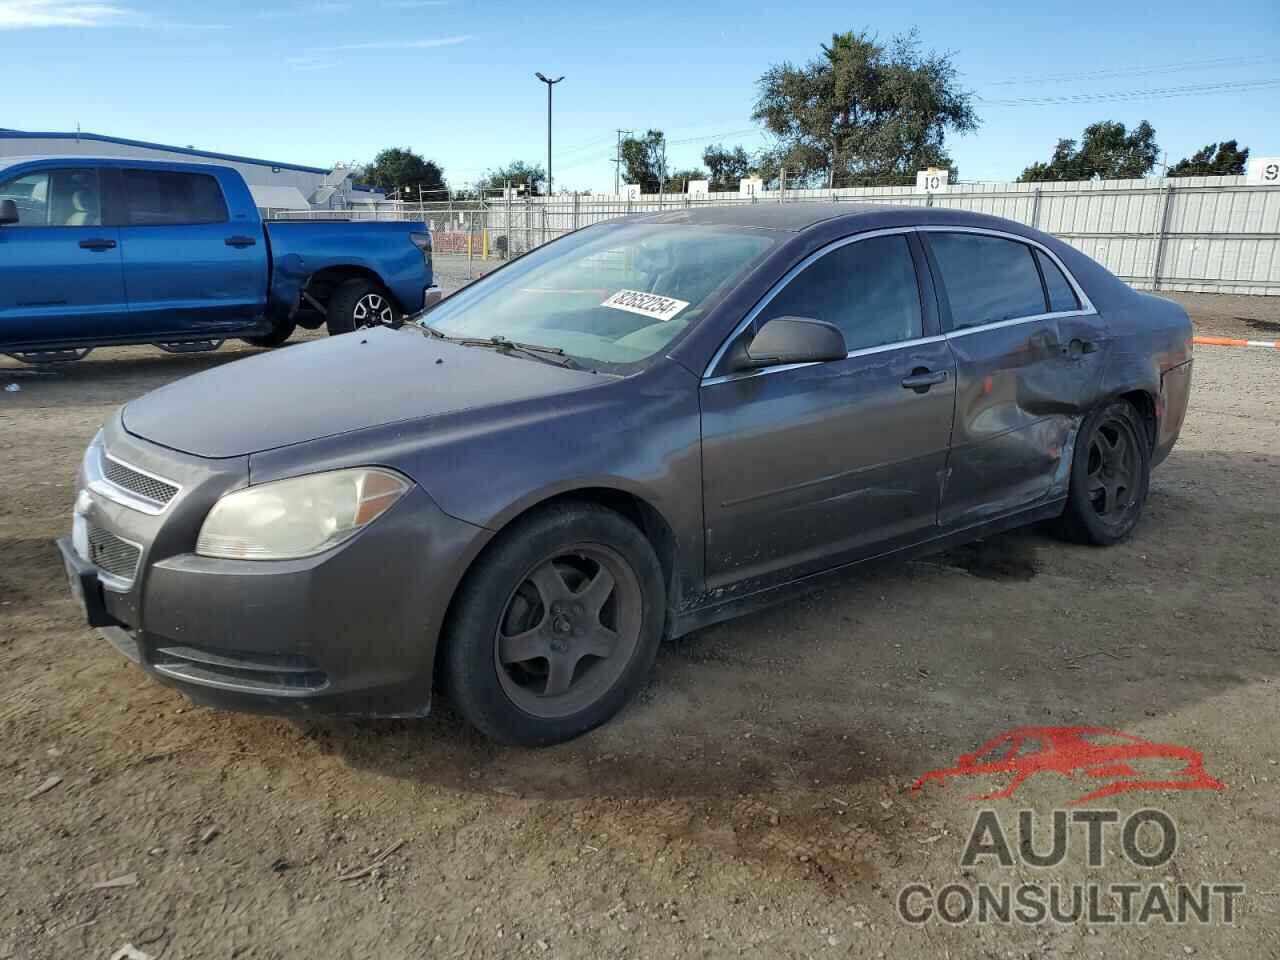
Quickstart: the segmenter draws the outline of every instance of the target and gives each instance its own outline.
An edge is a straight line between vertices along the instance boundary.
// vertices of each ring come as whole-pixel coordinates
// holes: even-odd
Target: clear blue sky
[[[829,2],[783,5],[746,0],[720,4],[474,3],[463,0],[256,0],[0,0],[0,48],[4,70],[0,127],[89,131],[320,166],[369,159],[383,146],[410,146],[440,163],[456,187],[513,158],[540,162],[545,154],[545,90],[533,71],[568,77],[556,87],[554,170],[558,187],[612,189],[614,128],[665,129],[673,167],[696,163],[708,137],[756,148],[766,143],[750,121],[756,79],[771,62],[806,62],[833,31],[865,28],[886,36],[917,26],[926,47],[953,51],[965,85],[984,98],[1058,97],[1280,79],[1280,7],[1275,2],[1117,4],[999,2],[983,6],[930,0],[899,6]],[[1031,161],[1047,158],[1058,136],[1077,136],[1085,124],[1101,119],[1152,123],[1172,162],[1209,141],[1237,138],[1257,155],[1280,155],[1280,85],[1157,99],[1030,105],[978,104],[982,129],[948,144],[964,180],[1009,180]]]

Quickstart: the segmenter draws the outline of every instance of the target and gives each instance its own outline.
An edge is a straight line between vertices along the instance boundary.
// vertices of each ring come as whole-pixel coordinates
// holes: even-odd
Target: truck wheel
[[[247,337],[241,338],[245,342],[254,346],[269,348],[279,346],[288,340],[296,328],[296,324],[292,320],[275,321],[270,332],[261,336]]]
[[[664,627],[666,607],[663,573],[649,541],[633,523],[611,510],[588,502],[552,506],[517,521],[494,542],[469,574],[460,589],[444,637],[444,685],[452,703],[477,729],[500,742],[530,746],[554,744],[576,737],[607,721],[640,690],[653,664]]]
[[[1103,546],[1113,545],[1127,538],[1137,525],[1147,496],[1150,473],[1150,448],[1147,429],[1135,407],[1123,399],[1103,404],[1084,419],[1076,440],[1067,503],[1063,514],[1056,522],[1055,531],[1061,538],[1079,543]]]
[[[386,291],[380,286],[368,280],[357,278],[343,283],[334,291],[327,305],[327,328],[330,335],[349,333],[356,329],[380,326],[399,327],[403,321],[403,316]]]

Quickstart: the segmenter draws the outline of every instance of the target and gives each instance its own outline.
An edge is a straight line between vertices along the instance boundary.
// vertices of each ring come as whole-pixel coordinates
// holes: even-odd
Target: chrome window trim
[[[752,308],[725,339],[704,369],[701,380],[704,385],[814,365],[812,363],[790,364],[753,371],[744,371],[712,377],[711,373],[719,364],[732,343],[797,275],[817,260],[842,247],[865,240],[884,236],[905,235],[915,232],[916,228],[910,226],[873,230],[838,239],[815,251],[791,268],[769,289],[756,306]],[[852,351],[846,356],[850,357],[863,353],[895,348],[924,341],[931,338],[916,338],[909,341],[901,341]],[[924,313],[922,304],[922,323]]]
[[[182,492],[182,485],[170,479],[145,470],[111,455],[106,450],[104,446],[98,446],[99,458],[105,458],[123,467],[175,488],[174,494],[167,503],[163,503],[147,498],[117,485],[106,478],[102,470],[100,460],[96,461],[91,456],[85,459],[87,487],[104,498],[139,512],[154,516],[164,513],[168,507]]]
[[[773,373],[813,366],[832,361],[815,361],[809,362],[788,364],[754,370],[736,372],[704,379],[701,383],[706,386],[737,380],[763,376]],[[943,342],[947,339],[943,334],[900,341],[852,350],[847,353],[845,359],[849,359],[923,345]]]
[[[949,332],[948,336],[962,335],[974,331],[990,329],[1050,318],[1096,315],[1098,311],[1072,273],[1055,253],[1038,240],[993,228],[931,224],[915,227],[919,233],[965,233],[989,236],[1021,243],[1034,248],[1046,255],[1063,274],[1074,291],[1081,305],[1078,310],[1049,312],[960,328]]]

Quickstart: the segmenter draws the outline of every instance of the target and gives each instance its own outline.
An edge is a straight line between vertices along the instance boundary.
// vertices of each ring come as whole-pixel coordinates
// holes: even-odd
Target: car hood
[[[417,330],[380,328],[301,344],[241,360],[174,382],[127,404],[122,413],[125,429],[131,434],[178,451],[209,458],[235,457],[403,420],[445,414],[570,391],[599,383],[599,375],[501,353],[486,347],[464,346],[428,337]]]

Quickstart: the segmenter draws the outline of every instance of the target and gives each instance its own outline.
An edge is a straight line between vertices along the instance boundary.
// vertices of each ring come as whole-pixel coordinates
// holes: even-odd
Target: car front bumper
[[[246,485],[247,463],[197,460],[129,436],[117,419],[105,429],[105,447],[113,458],[172,481],[181,491],[158,512],[149,512],[95,472],[95,448],[86,453],[72,536],[58,541],[74,595],[81,600],[88,623],[140,667],[203,705],[255,712],[310,712],[373,716],[421,716],[429,711],[435,650],[452,591],[489,532],[444,514],[417,485],[379,519],[340,546],[313,557],[284,561],[226,560],[195,555],[193,546],[205,514],[220,495]],[[90,560],[89,537],[98,543],[105,534],[138,550],[132,576],[115,554],[105,554],[110,571]]]

